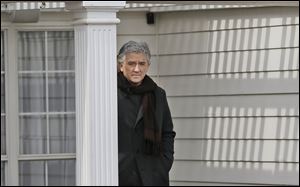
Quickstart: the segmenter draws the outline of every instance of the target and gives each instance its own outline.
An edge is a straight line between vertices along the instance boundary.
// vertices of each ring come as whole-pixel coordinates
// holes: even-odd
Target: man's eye
[[[131,65],[135,65],[135,63],[133,62],[128,62],[128,65],[133,66]]]

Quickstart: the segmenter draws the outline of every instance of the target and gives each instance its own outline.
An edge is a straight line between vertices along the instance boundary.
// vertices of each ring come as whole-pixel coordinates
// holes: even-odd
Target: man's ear
[[[119,65],[119,69],[122,73],[123,71],[123,63],[120,63]]]

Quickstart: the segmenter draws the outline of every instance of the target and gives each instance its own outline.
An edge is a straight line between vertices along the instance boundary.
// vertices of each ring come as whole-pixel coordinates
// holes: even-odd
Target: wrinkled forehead
[[[126,52],[125,59],[126,61],[130,60],[135,61],[146,61],[146,62],[148,61],[146,56],[147,55],[141,52],[128,52],[127,54]]]

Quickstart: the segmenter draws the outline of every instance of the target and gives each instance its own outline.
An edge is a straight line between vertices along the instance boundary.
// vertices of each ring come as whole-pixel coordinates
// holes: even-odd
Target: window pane
[[[6,178],[5,165],[6,163],[2,161],[1,162],[1,186],[6,186]]]
[[[72,115],[50,116],[49,120],[50,138],[50,153],[75,153],[76,143],[76,142],[75,138],[76,134],[75,114],[73,115]]]
[[[75,186],[75,160],[53,160],[49,161],[48,162],[48,180],[49,186]]]
[[[5,32],[1,31],[1,71],[4,71],[5,58],[4,57],[4,49],[5,51],[4,46],[4,33]]]
[[[6,127],[5,120],[5,116],[1,116],[1,155],[6,155]]]
[[[75,59],[74,56],[74,32],[72,31],[49,31],[51,32],[47,32],[48,55],[48,69],[51,70],[74,70]]]
[[[45,161],[20,161],[19,164],[19,185],[22,186],[45,186]]]
[[[18,33],[19,37],[18,38],[18,64],[19,70],[45,70],[45,32],[31,32],[33,31],[27,32],[23,32],[23,31]]]
[[[38,74],[33,74],[29,75],[27,74],[23,74],[19,76],[19,111],[22,112],[45,112],[46,110],[46,80],[44,75]]]
[[[44,116],[24,116],[20,117],[20,154],[43,154],[47,153],[47,132],[46,117]]]
[[[5,78],[4,74],[1,74],[1,113],[5,113]]]
[[[73,73],[67,73],[69,74],[63,73],[58,73],[54,74],[49,74],[49,81],[48,79],[49,85],[49,111],[53,112],[54,111],[58,112],[58,111],[62,112],[67,111],[71,111],[71,112],[75,111],[75,78]]]

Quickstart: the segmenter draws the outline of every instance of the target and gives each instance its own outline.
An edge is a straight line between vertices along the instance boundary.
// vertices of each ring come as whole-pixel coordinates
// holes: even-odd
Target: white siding
[[[299,59],[299,14],[298,7],[267,7],[257,8],[227,9],[160,13],[156,13],[155,25],[147,25],[145,12],[121,12],[118,16],[121,20],[118,30],[118,50],[125,41],[132,40],[147,41],[154,56],[149,74],[166,90],[177,136],[175,142],[175,161],[170,174],[171,185],[235,185],[284,184],[295,185],[299,184]]]

